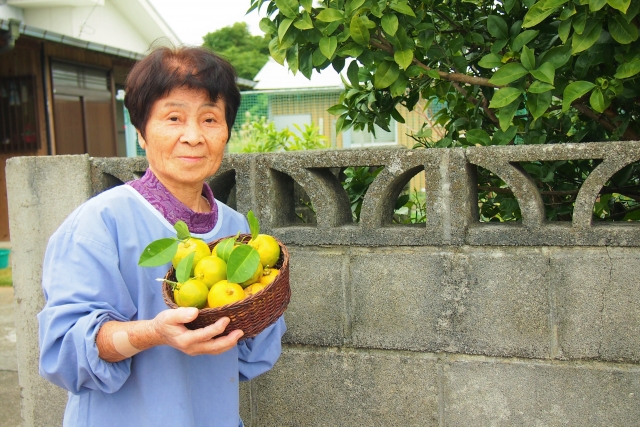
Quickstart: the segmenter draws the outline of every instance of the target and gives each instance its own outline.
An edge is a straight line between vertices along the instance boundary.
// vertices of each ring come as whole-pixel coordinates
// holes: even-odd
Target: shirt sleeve
[[[282,315],[274,324],[268,327],[254,338],[250,338],[243,340],[238,343],[239,357],[239,367],[240,381],[248,381],[266,372],[272,368],[278,359],[281,353],[281,339],[287,329]]]
[[[131,358],[115,363],[110,363],[100,359],[96,343],[96,336],[102,324],[109,320],[126,321],[131,320],[137,311],[120,271],[115,243],[109,241],[109,234],[105,224],[92,224],[96,238],[84,237],[75,232],[75,227],[58,230],[49,241],[43,267],[43,287],[46,303],[42,311],[38,314],[40,355],[40,374],[49,381],[75,394],[97,389],[110,394],[118,390],[130,375]]]

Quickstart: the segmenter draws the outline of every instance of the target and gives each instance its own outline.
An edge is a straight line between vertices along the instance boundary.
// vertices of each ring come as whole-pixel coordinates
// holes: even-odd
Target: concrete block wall
[[[241,387],[241,413],[248,426],[640,426],[640,223],[591,223],[591,211],[600,189],[616,171],[640,159],[640,142],[621,142],[507,147],[475,147],[467,149],[326,151],[226,156],[220,171],[210,181],[215,195],[244,213],[254,210],[264,231],[278,237],[290,248],[292,300],[285,315],[288,327],[282,358],[272,371]],[[146,169],[145,159],[94,159],[82,156],[10,159],[7,168],[12,239],[25,243],[14,247],[14,281],[16,286],[19,366],[24,426],[55,425],[64,408],[64,393],[40,379],[37,373],[37,327],[34,317],[43,303],[39,284],[42,253],[49,235],[69,212],[86,198],[140,175]],[[545,222],[540,194],[517,162],[599,158],[600,162],[579,191],[571,223]],[[491,170],[506,181],[518,199],[524,220],[511,224],[478,223],[475,166]],[[423,170],[426,176],[427,222],[416,227],[391,224],[394,201],[406,182]],[[346,166],[385,166],[365,196],[360,223],[352,223],[348,200],[334,172]],[[301,185],[317,211],[317,226],[300,225],[294,214],[293,185]]]

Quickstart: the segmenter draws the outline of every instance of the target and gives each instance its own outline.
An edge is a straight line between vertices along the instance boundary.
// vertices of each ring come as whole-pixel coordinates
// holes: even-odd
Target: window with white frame
[[[397,126],[395,120],[391,120],[390,125],[389,123],[390,133],[375,125],[375,135],[366,130],[358,131],[351,129],[343,133],[343,148],[360,148],[376,146],[395,145],[397,144]]]

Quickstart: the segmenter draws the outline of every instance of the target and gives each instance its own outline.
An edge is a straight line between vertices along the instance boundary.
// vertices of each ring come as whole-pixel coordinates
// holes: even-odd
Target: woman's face
[[[225,105],[222,99],[212,102],[206,92],[183,88],[173,89],[166,97],[157,100],[152,106],[146,128],[145,138],[138,134],[140,146],[145,149],[150,168],[162,183],[168,187],[201,186],[204,180],[216,172],[221,163],[225,146],[228,139],[228,131],[225,115]]]

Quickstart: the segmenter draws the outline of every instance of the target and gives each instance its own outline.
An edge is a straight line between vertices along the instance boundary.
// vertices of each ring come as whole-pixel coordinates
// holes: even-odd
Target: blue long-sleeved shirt
[[[101,325],[108,320],[124,321],[153,319],[159,312],[168,308],[163,300],[160,283],[155,280],[164,276],[170,265],[152,268],[139,267],[136,262],[146,245],[159,238],[176,236],[173,226],[132,187],[123,185],[107,191],[89,200],[74,211],[51,237],[46,252],[43,270],[43,283],[46,305],[39,314],[40,374],[48,380],[70,392],[63,426],[125,426],[237,427],[239,422],[238,381],[251,379],[269,370],[278,359],[281,349],[281,338],[286,329],[283,318],[254,338],[241,341],[236,347],[220,355],[189,356],[168,346],[153,347],[121,362],[109,363],[99,358],[95,339]],[[218,201],[218,220],[213,230],[196,236],[208,241],[249,230],[244,217]]]

